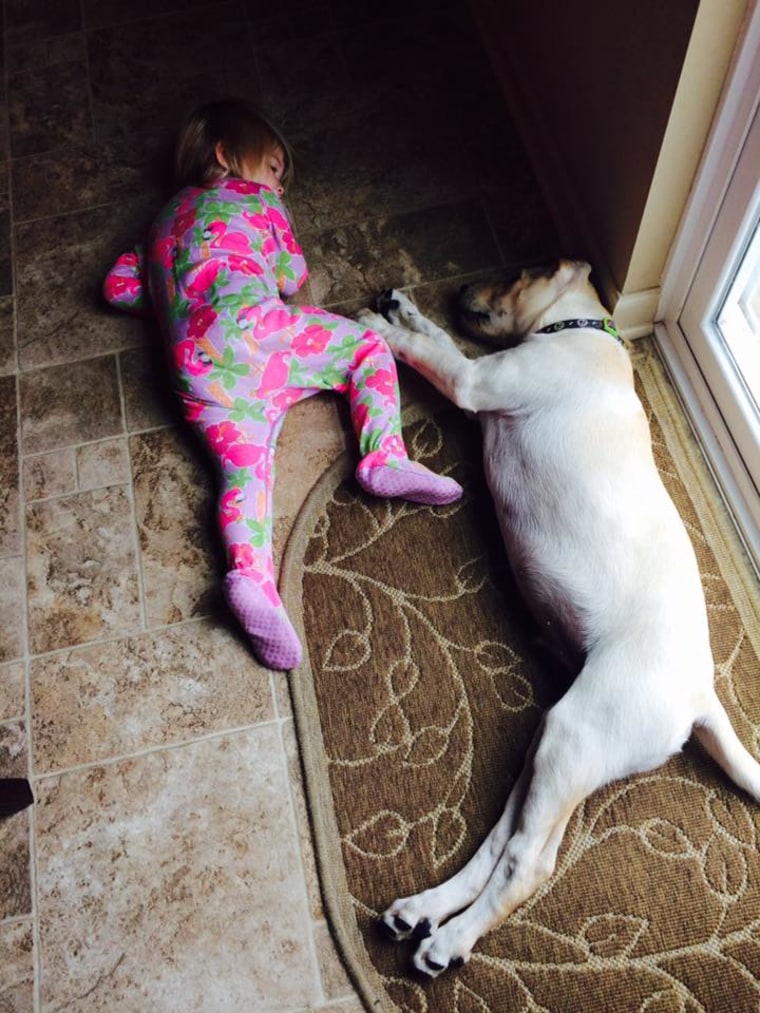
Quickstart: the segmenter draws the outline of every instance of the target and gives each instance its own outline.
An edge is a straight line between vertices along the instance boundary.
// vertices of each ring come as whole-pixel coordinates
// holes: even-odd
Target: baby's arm
[[[138,314],[148,313],[147,293],[144,277],[144,253],[142,247],[138,245],[134,250],[123,254],[118,258],[106,277],[103,287],[104,298],[115,308]]]
[[[308,269],[302,249],[294,237],[290,223],[285,213],[274,207],[269,206],[267,215],[276,243],[276,251],[273,257],[275,274],[279,291],[283,295],[288,296],[294,294],[301,286],[308,276]]]

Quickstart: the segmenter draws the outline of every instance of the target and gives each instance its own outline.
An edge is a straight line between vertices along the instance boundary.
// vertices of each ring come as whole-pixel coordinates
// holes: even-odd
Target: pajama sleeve
[[[137,314],[144,314],[148,312],[147,292],[144,275],[144,254],[142,246],[137,246],[134,250],[123,254],[118,258],[106,277],[103,287],[103,294],[108,303],[118,309]]]

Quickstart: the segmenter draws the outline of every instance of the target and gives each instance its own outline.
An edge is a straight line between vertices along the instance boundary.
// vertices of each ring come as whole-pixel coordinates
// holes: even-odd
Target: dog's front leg
[[[392,312],[401,323],[392,323],[381,316],[368,310],[361,310],[357,317],[361,323],[379,333],[385,338],[396,357],[418,371],[446,397],[463,410],[473,412],[498,408],[497,391],[491,390],[485,360],[471,360],[464,356],[449,335],[422,315],[405,295],[394,290],[385,296],[394,304]],[[410,329],[410,324],[421,329]]]

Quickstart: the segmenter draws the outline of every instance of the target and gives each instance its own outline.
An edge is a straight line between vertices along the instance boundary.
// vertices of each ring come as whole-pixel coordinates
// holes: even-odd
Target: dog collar
[[[619,343],[624,344],[616,326],[610,317],[606,317],[601,319],[595,318],[591,319],[581,318],[560,321],[540,329],[535,333],[556,333],[563,330],[568,329],[591,328],[603,331],[616,339]]]

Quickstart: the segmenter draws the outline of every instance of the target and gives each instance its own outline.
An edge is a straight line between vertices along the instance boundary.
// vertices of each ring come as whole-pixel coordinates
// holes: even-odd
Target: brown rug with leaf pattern
[[[734,787],[694,745],[658,771],[613,784],[589,798],[571,820],[553,879],[476,948],[468,965],[431,983],[412,974],[407,946],[390,944],[376,928],[377,917],[396,896],[416,892],[450,875],[472,854],[500,812],[542,710],[562,693],[564,678],[533,645],[531,624],[509,578],[491,505],[481,478],[479,428],[459,413],[445,409],[421,414],[404,429],[412,456],[461,480],[467,492],[462,502],[441,510],[370,499],[357,490],[347,459],[337,463],[313,490],[289,545],[283,572],[286,601],[301,627],[309,657],[290,679],[322,885],[331,928],[352,978],[368,1009],[439,1013],[501,1011],[693,1013],[739,1013],[760,1009],[760,808]],[[718,689],[746,746],[760,756],[760,619],[757,588],[652,345],[645,340],[634,351],[640,393],[649,412],[658,465],[696,546],[709,606]]]

